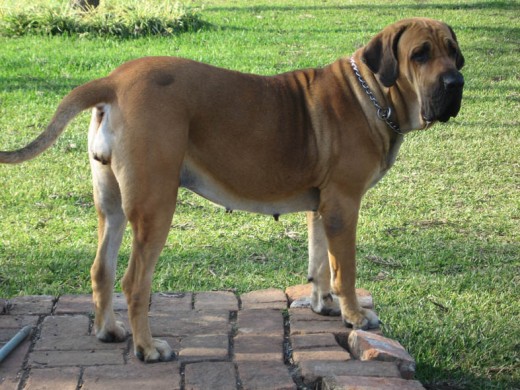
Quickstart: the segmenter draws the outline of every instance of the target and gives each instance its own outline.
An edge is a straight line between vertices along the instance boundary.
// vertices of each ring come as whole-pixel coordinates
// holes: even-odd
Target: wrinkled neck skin
[[[353,75],[352,82],[352,89],[358,101],[363,103],[360,105],[369,124],[370,134],[373,141],[380,151],[383,158],[381,162],[381,171],[373,180],[370,185],[371,188],[379,181],[394,164],[400,147],[404,139],[404,135],[396,133],[385,121],[378,118],[376,108],[363,88],[348,61],[348,66]],[[391,107],[393,112],[391,120],[400,127],[400,131],[404,134],[410,130],[409,120],[406,115],[407,103],[402,94],[396,88],[385,88],[377,79],[374,73],[365,65],[361,59],[361,51],[357,51],[353,57],[360,73],[367,84],[378,103],[382,107]],[[396,107],[400,108],[398,111]],[[418,112],[420,115],[420,108]]]
[[[427,128],[429,124],[422,119],[421,112],[421,104],[420,99],[410,83],[405,80],[400,76],[394,85],[388,88],[381,84],[377,77],[364,63],[362,59],[362,48],[354,53],[353,57],[363,78],[364,78],[380,105],[384,107],[391,107],[393,112],[391,120],[397,123],[400,128],[401,132],[405,134],[414,130],[419,130]],[[373,110],[373,115],[377,120],[376,109],[365,94],[364,98],[368,100]],[[392,131],[385,122],[378,119],[390,131]]]

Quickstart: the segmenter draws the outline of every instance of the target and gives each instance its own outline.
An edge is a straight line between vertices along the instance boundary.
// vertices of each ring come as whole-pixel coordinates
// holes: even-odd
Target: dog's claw
[[[362,309],[361,314],[363,316],[362,320],[357,323],[355,323],[343,317],[343,322],[347,328],[350,328],[363,330],[376,329],[380,327],[381,322],[375,313],[371,310],[366,309]]]
[[[167,342],[163,340],[157,339],[153,339],[153,347],[146,352],[141,348],[135,348],[134,352],[136,357],[141,361],[148,363],[165,362],[170,361],[175,359],[176,355]]]

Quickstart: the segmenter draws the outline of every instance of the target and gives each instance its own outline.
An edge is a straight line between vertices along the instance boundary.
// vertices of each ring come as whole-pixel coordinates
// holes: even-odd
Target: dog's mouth
[[[444,123],[457,116],[461,107],[462,95],[464,83],[464,77],[457,71],[447,72],[440,76],[438,86],[433,90],[432,97],[422,100],[429,103],[424,104],[421,112],[422,118],[426,124],[426,128],[430,124],[436,121],[439,121]]]

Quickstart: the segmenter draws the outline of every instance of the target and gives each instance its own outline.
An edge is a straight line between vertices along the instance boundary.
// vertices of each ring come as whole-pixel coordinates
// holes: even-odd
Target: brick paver
[[[145,388],[186,390],[223,389],[338,389],[390,389],[409,390],[425,389],[414,379],[415,361],[398,342],[384,337],[381,330],[355,331],[344,327],[339,317],[326,317],[315,314],[305,304],[289,308],[291,301],[307,302],[303,297],[311,292],[308,284],[291,288],[287,294],[277,289],[258,290],[238,296],[228,291],[185,293],[152,293],[149,316],[153,336],[167,340],[178,355],[176,361],[145,365],[134,356],[131,338],[121,343],[101,343],[93,334],[92,304],[90,295],[42,296],[18,297],[10,300],[0,299],[0,347],[25,325],[33,325],[33,332],[0,366],[0,390],[41,390],[46,389],[85,390],[108,389],[141,390]],[[118,319],[128,325],[126,302],[122,294],[114,294],[114,305]],[[372,297],[367,290],[357,290],[364,307],[373,307]]]

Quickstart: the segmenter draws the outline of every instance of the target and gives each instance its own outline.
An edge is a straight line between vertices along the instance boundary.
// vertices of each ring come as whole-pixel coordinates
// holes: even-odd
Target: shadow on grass
[[[336,6],[338,5],[294,6],[280,6],[262,5],[247,7],[208,6],[206,10],[217,11],[250,12],[275,11],[301,11],[303,12],[329,10],[368,10],[372,9],[377,10],[384,10],[386,9],[395,10],[397,5],[390,3],[386,4],[378,4],[370,6],[365,4],[346,5]],[[508,10],[517,10],[520,8],[516,2],[512,1],[484,1],[466,4],[447,4],[443,2],[436,3],[432,2],[418,2],[415,4],[398,4],[400,10],[408,9],[411,10],[437,10],[448,11],[461,10],[463,11],[489,9]]]
[[[510,380],[502,380],[496,381],[483,377],[479,377],[472,375],[465,371],[450,370],[449,371],[434,367],[424,366],[417,366],[419,374],[422,370],[428,377],[433,379],[420,381],[427,390],[516,390],[520,389],[520,384],[518,381]]]
[[[20,91],[43,91],[54,92],[58,94],[66,94],[76,87],[90,81],[86,79],[72,78],[64,78],[58,81],[56,78],[49,79],[49,78],[29,76],[20,76],[13,78],[4,78],[0,77],[0,90],[7,92]]]

